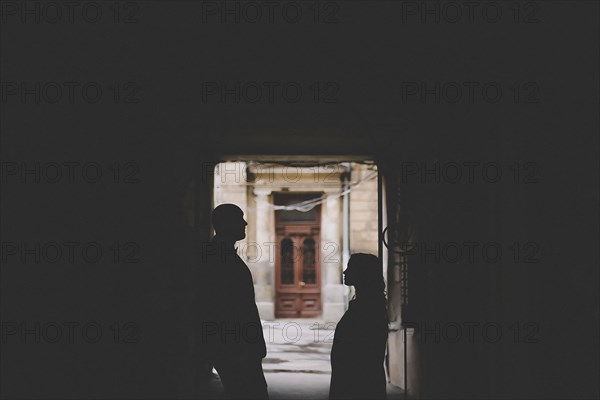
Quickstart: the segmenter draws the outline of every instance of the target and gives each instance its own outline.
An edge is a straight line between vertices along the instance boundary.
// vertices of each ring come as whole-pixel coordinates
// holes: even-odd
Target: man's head
[[[244,239],[246,235],[245,230],[247,223],[243,217],[243,211],[237,206],[233,204],[221,204],[214,209],[212,215],[212,224],[218,236],[226,240],[235,241]]]

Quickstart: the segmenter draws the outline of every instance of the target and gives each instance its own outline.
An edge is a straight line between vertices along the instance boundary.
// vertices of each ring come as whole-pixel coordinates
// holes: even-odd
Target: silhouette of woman
[[[386,380],[384,368],[384,361],[388,330],[388,322],[383,274],[377,257],[370,254],[358,253],[352,255],[348,263],[348,267],[344,272],[344,283],[348,286],[354,286],[356,290],[355,297],[350,301],[349,308],[338,323],[335,331],[333,345],[331,353],[331,364],[332,370],[329,399],[386,399]]]

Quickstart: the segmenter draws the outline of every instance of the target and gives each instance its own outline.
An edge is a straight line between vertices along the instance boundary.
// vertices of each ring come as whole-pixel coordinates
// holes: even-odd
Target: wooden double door
[[[321,271],[319,259],[320,237],[320,204],[308,211],[286,210],[279,210],[275,212],[275,222],[277,246],[276,257],[276,295],[275,314],[276,318],[315,317],[320,316],[322,308],[321,299]],[[275,204],[286,205],[295,204],[320,196],[320,194],[291,195],[287,194],[275,194]]]

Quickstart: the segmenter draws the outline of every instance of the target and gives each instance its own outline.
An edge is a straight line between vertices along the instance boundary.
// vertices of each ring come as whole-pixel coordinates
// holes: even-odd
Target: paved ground
[[[267,356],[263,361],[263,367],[269,388],[269,393],[272,400],[283,399],[327,399],[328,395],[331,369],[329,360],[335,326],[333,323],[327,324],[317,320],[306,320],[279,319],[275,321],[263,321],[264,334],[267,345]],[[211,383],[211,392],[215,398],[223,398],[222,387],[216,376]],[[398,399],[403,399],[403,392],[395,386],[388,384],[388,396],[389,400]]]

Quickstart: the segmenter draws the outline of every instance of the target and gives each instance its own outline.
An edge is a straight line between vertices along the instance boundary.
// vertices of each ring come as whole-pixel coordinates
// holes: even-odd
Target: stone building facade
[[[368,164],[344,163],[315,166],[306,166],[241,162],[226,162],[218,165],[215,172],[214,206],[225,203],[234,203],[242,209],[248,223],[246,240],[238,242],[238,253],[245,260],[253,275],[258,308],[263,321],[278,318],[317,318],[327,321],[337,322],[347,308],[348,300],[353,294],[342,283],[342,274],[350,254],[358,252],[377,254],[377,172],[375,166]]]

